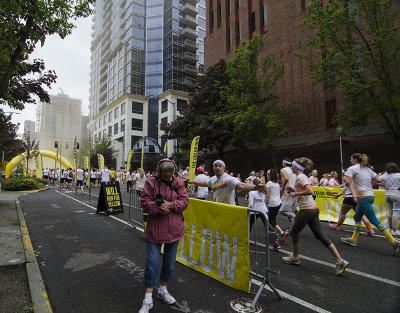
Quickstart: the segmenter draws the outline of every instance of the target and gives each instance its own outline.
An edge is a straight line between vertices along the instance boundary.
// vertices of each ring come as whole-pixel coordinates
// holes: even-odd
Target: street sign
[[[97,213],[102,213],[108,215],[113,214],[124,213],[121,194],[120,187],[119,183],[117,182],[113,184],[107,184],[103,182],[101,185],[98,203],[97,206]]]

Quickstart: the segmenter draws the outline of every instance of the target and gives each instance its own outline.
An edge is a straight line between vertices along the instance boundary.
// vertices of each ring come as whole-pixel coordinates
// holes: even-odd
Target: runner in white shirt
[[[396,163],[391,162],[391,163],[386,164],[385,169],[386,172],[379,178],[385,183],[385,197],[389,210],[388,223],[389,221],[389,227],[392,228],[391,233],[393,235],[400,236],[400,232],[398,228],[400,215],[400,177],[399,168]]]
[[[49,172],[48,168],[47,168],[43,170],[43,178],[46,180],[50,179],[49,178]]]
[[[148,179],[143,170],[141,168],[138,173],[135,176],[132,183],[137,191],[139,196],[140,196],[144,188],[144,185],[147,179]]]
[[[82,196],[84,193],[84,187],[83,182],[84,176],[84,172],[80,165],[79,165],[77,170],[76,172],[77,186],[80,187]]]
[[[355,227],[352,238],[341,238],[343,243],[353,246],[357,246],[358,244],[357,240],[362,229],[361,219],[363,215],[366,215],[369,221],[378,228],[390,243],[393,250],[393,255],[398,255],[400,250],[400,243],[396,242],[392,235],[385,225],[381,221],[377,219],[372,205],[374,201],[374,194],[372,186],[372,182],[381,182],[381,181],[374,172],[370,169],[367,155],[358,153],[354,153],[351,157],[351,162],[352,166],[348,168],[344,176],[346,184],[348,185],[352,193],[354,201],[358,203],[356,211],[353,217],[355,223]]]
[[[90,174],[90,179],[91,187],[95,187],[96,181],[97,176],[96,169],[91,169]]]
[[[215,176],[211,177],[208,181],[198,181],[192,180],[187,183],[192,184],[202,187],[210,187],[215,194],[217,202],[222,203],[228,204],[235,205],[234,191],[237,190],[250,191],[254,190],[265,191],[265,184],[260,184],[256,186],[252,184],[240,182],[235,178],[231,176],[225,172],[225,164],[222,160],[218,160],[213,163],[213,168]]]
[[[103,182],[107,184],[109,183],[111,176],[111,171],[106,167],[104,167],[103,171],[102,169],[100,173],[101,179],[101,183],[103,183]]]
[[[197,198],[203,200],[207,199],[209,191],[208,192],[208,187],[204,187],[198,186],[197,189]],[[204,169],[203,167],[199,167],[197,168],[198,174],[195,178],[195,181],[205,181],[207,182],[209,178],[204,174]]]

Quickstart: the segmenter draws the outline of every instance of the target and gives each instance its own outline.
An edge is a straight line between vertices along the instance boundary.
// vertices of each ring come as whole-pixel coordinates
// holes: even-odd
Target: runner
[[[137,191],[139,198],[141,195],[141,194],[143,191],[146,180],[150,179],[150,176],[148,179],[147,177],[142,169],[139,169],[139,171],[135,176],[132,182],[132,183]]]
[[[279,234],[282,238],[284,236],[284,232],[276,222],[276,217],[280,209],[281,205],[280,190],[280,186],[278,182],[278,175],[275,169],[271,169],[267,171],[267,177],[268,181],[266,185],[266,198],[269,204],[268,213],[269,222],[274,229],[275,232]],[[274,243],[273,250],[277,250],[281,247],[277,239]]]
[[[331,172],[331,177],[328,182],[329,187],[339,187],[340,185],[339,181],[338,180],[338,173],[335,171]]]
[[[65,169],[62,169],[62,171],[60,177],[61,178],[60,182],[62,187],[64,187],[65,177]]]
[[[390,230],[392,235],[400,236],[400,232],[398,228],[399,224],[400,210],[400,177],[399,168],[396,163],[391,162],[385,165],[385,172],[380,178],[384,183],[386,188],[385,191],[385,198],[389,209],[389,213],[388,220]]]
[[[355,221],[355,228],[352,237],[348,238],[341,238],[343,243],[353,246],[357,246],[358,244],[357,240],[362,229],[361,219],[363,215],[366,215],[369,221],[379,230],[380,230],[389,242],[392,247],[394,256],[398,255],[400,249],[400,245],[393,237],[390,232],[384,224],[378,220],[373,209],[372,205],[374,201],[374,193],[372,187],[372,182],[381,182],[381,181],[374,172],[370,169],[367,155],[358,153],[353,153],[350,160],[352,165],[346,172],[344,178],[352,193],[354,201],[358,203],[355,215],[353,217]]]
[[[112,167],[111,170],[111,183],[115,183],[115,178],[116,176],[115,175],[116,173],[114,169]]]
[[[291,234],[293,245],[293,254],[282,258],[284,263],[298,265],[302,263],[299,257],[300,247],[300,241],[299,236],[304,227],[308,224],[316,239],[322,242],[334,257],[336,262],[336,269],[335,274],[339,275],[343,273],[349,264],[346,260],[342,259],[333,243],[322,233],[319,217],[319,210],[312,196],[314,193],[307,176],[303,172],[312,167],[313,163],[310,159],[303,157],[294,160],[291,167],[293,172],[296,176],[294,191],[290,192],[290,196],[293,198],[298,198],[299,211],[296,216],[292,227]]]
[[[265,204],[265,199],[266,201],[265,194],[259,190],[249,191],[249,202],[248,207],[249,209],[253,209],[268,214],[268,209]],[[266,222],[263,215],[261,214],[251,214],[250,217],[250,233],[251,231],[254,223],[257,218],[260,218],[265,227],[266,226]],[[257,178],[253,180],[253,182],[255,186],[259,185],[262,181],[258,178]]]
[[[353,199],[353,197],[350,188],[344,184],[343,188],[343,192],[342,193],[335,196],[336,199],[343,195],[344,197],[339,216],[338,223],[334,224],[329,223],[328,225],[331,230],[332,230],[340,231],[341,226],[345,220],[346,215],[351,209],[355,211],[357,206],[357,204]],[[365,215],[364,217],[363,215],[362,219],[367,228],[367,232],[363,233],[365,235],[372,235],[376,233],[372,230],[371,224]]]
[[[315,169],[313,170],[312,170],[311,174],[309,178],[309,179],[311,186],[319,186],[319,181],[317,177],[318,173],[319,172]]]
[[[211,177],[208,181],[197,181],[193,180],[187,182],[201,187],[211,187],[212,190],[216,198],[216,202],[235,205],[235,200],[234,191],[237,190],[250,191],[254,190],[265,191],[265,184],[260,184],[256,186],[252,184],[240,182],[236,178],[231,176],[225,172],[226,164],[221,160],[216,160],[213,164],[213,168],[215,176]]]
[[[90,174],[90,179],[91,187],[94,188],[96,184],[96,177],[97,177],[96,173],[96,169],[91,169]]]
[[[97,169],[96,174],[96,176],[97,180],[96,178],[96,183],[99,187],[101,184],[101,171],[100,169],[101,168]]]
[[[198,186],[197,189],[197,199],[206,200],[208,196],[208,187],[204,187]],[[195,178],[195,181],[208,181],[209,178],[205,175],[203,174],[204,172],[204,168],[202,167],[198,167],[197,170],[198,174]]]
[[[81,190],[81,194],[84,195],[84,186],[83,182],[84,178],[84,172],[80,165],[79,164],[77,171],[76,170],[77,185]]]
[[[126,176],[127,180],[127,192],[129,192],[132,187],[132,183],[133,179],[132,178],[132,170],[130,170],[127,174]]]
[[[101,179],[101,183],[104,183],[109,184],[111,176],[111,174],[110,170],[106,167],[105,166],[103,170],[101,170],[100,175]]]
[[[71,185],[74,174],[72,169],[70,168],[68,169],[67,180],[67,188],[70,189],[71,189]]]

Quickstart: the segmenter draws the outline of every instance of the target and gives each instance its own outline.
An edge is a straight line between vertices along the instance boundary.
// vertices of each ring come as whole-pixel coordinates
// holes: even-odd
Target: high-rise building
[[[205,1],[187,0],[98,0],[95,4],[92,29],[91,58],[90,99],[89,129],[94,140],[109,136],[114,146],[118,150],[117,167],[123,166],[128,152],[141,137],[150,136],[162,145],[159,126],[167,113],[161,110],[160,102],[167,100],[170,106],[169,122],[179,114],[178,110],[186,100],[193,87],[193,79],[199,74],[204,73],[204,38],[206,34]],[[167,153],[173,153],[172,140]]]
[[[36,136],[35,129],[35,122],[30,120],[25,120],[24,123],[24,130],[22,138],[24,140],[28,140],[28,137],[32,143]]]
[[[59,148],[61,148],[62,156],[66,157],[71,163],[73,159],[73,146],[75,138],[77,138],[77,142],[86,143],[88,139],[88,134],[87,130],[88,118],[82,115],[81,108],[82,100],[78,99],[72,99],[67,95],[63,93],[56,95],[50,95],[50,103],[40,102],[38,104],[36,114],[36,118],[37,130],[36,137],[39,142],[39,149],[54,151],[54,145],[55,141],[58,141]],[[43,161],[45,166],[53,168],[55,163],[45,158]]]

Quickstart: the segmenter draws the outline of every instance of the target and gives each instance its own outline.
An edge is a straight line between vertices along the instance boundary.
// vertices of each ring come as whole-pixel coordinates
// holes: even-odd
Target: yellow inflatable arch
[[[27,157],[27,153],[25,152],[15,157],[7,164],[5,173],[6,177],[9,177],[13,169]],[[56,153],[51,151],[45,150],[39,150],[40,154],[41,153],[42,157],[46,157],[50,158],[54,160],[60,161],[60,157],[57,158]],[[61,164],[66,168],[73,168],[73,167],[69,161],[65,158],[61,156]],[[34,157],[34,155],[31,155],[30,158]],[[33,154],[36,151],[32,151]]]

